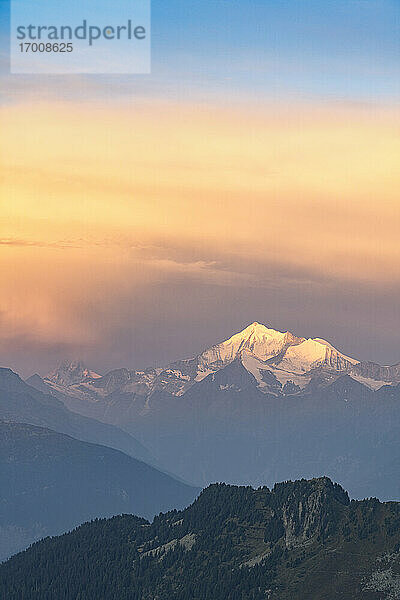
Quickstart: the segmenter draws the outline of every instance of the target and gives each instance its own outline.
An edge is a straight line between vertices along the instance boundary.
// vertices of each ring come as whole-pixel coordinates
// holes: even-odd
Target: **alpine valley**
[[[29,385],[58,399],[71,411],[123,429],[147,448],[158,466],[196,485],[202,486],[218,480],[234,484],[271,485],[278,481],[308,477],[329,476],[347,489],[352,497],[378,496],[382,500],[400,500],[400,482],[397,476],[400,460],[400,362],[388,367],[348,357],[322,338],[308,339],[272,329],[256,322],[238,333],[192,358],[176,361],[162,368],[154,367],[143,370],[115,369],[101,376],[78,361],[67,362],[44,378],[35,375],[26,380]]]

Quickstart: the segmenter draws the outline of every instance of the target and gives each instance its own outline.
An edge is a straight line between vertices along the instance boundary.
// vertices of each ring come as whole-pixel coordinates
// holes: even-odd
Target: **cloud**
[[[62,249],[82,247],[82,242],[72,241],[62,241],[46,242],[38,240],[34,240],[13,238],[0,238],[0,246],[30,248],[28,247],[49,248],[57,248]]]
[[[11,357],[25,369],[37,359],[38,369],[64,352],[88,357],[95,368],[134,364],[143,366],[194,352],[254,320],[265,321],[278,328],[295,329],[297,334],[326,337],[351,354],[375,357],[368,339],[375,339],[376,357],[389,357],[395,350],[394,332],[400,323],[398,309],[400,247],[399,170],[398,115],[392,107],[373,109],[357,106],[270,106],[221,111],[220,107],[164,104],[156,103],[145,106],[93,107],[70,103],[0,108],[4,150],[2,193],[6,199],[0,223],[0,266],[4,285],[0,299],[0,357]]]

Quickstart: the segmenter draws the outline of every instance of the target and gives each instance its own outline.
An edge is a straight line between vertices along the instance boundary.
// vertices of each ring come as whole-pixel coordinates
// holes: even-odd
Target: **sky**
[[[0,211],[0,363],[22,374],[47,373],[62,359],[79,357],[100,373],[116,367],[141,368],[191,356],[257,321],[301,336],[325,338],[349,355],[390,365],[400,361],[400,243],[400,118],[400,5],[397,0],[183,1],[152,1],[152,71],[151,75],[40,75],[10,75],[8,61],[8,2],[0,0],[1,38],[0,160],[2,169]]]

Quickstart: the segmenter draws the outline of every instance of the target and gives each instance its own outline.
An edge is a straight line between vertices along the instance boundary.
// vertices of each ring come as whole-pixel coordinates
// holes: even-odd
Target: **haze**
[[[169,38],[162,22],[163,7],[155,2],[153,74],[147,78],[31,78],[31,94],[21,94],[21,78],[1,75],[9,94],[0,108],[2,139],[2,200],[0,228],[0,262],[2,289],[0,299],[0,361],[26,375],[36,371],[45,373],[63,358],[79,356],[100,372],[118,366],[141,367],[192,355],[256,321],[306,337],[322,337],[356,358],[392,364],[399,361],[400,221],[400,150],[398,96],[393,17],[397,6],[388,1],[377,22],[373,1],[362,14],[357,2],[337,3],[336,18],[361,20],[379,48],[373,62],[361,40],[328,39],[318,60],[306,46],[294,48],[293,35],[264,42],[257,35],[253,46],[233,43],[239,24],[238,6],[234,5],[218,44],[207,26],[216,21],[211,2],[199,3],[197,25],[210,36],[208,50],[219,49],[214,61],[196,51],[194,38],[183,34],[191,23],[181,4],[176,24],[181,54],[161,53]],[[317,27],[314,34],[321,49],[321,32],[331,16],[310,1]],[[254,32],[263,7],[253,2],[245,27]],[[342,44],[347,47],[352,73],[343,66]],[[276,2],[276,10],[285,10],[285,2]],[[223,62],[223,48],[232,58]],[[324,79],[330,67],[331,80]]]

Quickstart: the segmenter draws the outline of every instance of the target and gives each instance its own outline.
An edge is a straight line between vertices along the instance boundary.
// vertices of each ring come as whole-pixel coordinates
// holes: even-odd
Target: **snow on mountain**
[[[227,364],[236,358],[239,352],[246,350],[250,352],[256,357],[262,360],[266,360],[275,356],[281,352],[287,343],[288,332],[284,333],[270,329],[256,322],[255,322],[225,341],[216,345],[202,353],[199,357],[201,363],[210,367],[214,365],[218,365]]]
[[[311,377],[303,373],[299,374],[269,365],[247,352],[243,352],[240,359],[246,370],[252,374],[257,381],[258,387],[262,392],[271,393],[280,393],[286,384],[291,383],[300,389],[303,389],[310,383]]]
[[[57,385],[64,386],[69,386],[74,384],[86,382],[86,381],[96,379],[102,376],[91,370],[80,360],[74,360],[72,361],[64,361],[59,364],[57,368],[46,376],[45,380]]]
[[[238,359],[247,371],[254,376],[258,389],[266,394],[297,393],[311,385],[325,385],[331,383],[338,377],[346,373],[371,389],[378,389],[384,385],[400,381],[400,371],[398,366],[388,368],[364,363],[345,355],[321,338],[308,339],[296,336],[289,332],[280,332],[259,323],[254,322],[238,333],[204,351],[193,358],[177,361],[168,365],[164,368],[152,368],[140,371],[118,369],[110,372],[103,377],[90,370],[80,361],[67,362],[63,363],[45,379],[51,386],[62,388],[75,397],[88,400],[92,403],[112,395],[121,393],[133,396],[146,397],[156,392],[166,392],[177,397],[181,396],[194,385]]]
[[[304,338],[299,338],[288,332],[280,332],[266,327],[258,322],[254,322],[239,333],[205,351],[195,358],[197,365],[196,381],[200,381],[205,377],[240,357],[242,361],[246,358],[245,366],[255,377],[262,387],[267,387],[261,383],[263,378],[259,371],[265,369],[265,363],[278,357],[293,344],[300,344]],[[254,360],[259,363],[257,368],[255,365]],[[251,366],[249,360],[254,359]]]
[[[309,372],[313,369],[323,365],[334,369],[338,371],[346,370],[349,365],[358,363],[358,361],[347,357],[339,352],[329,344],[321,340],[313,339],[308,339],[295,346],[289,347],[279,364],[279,368],[294,373],[300,374]]]
[[[260,390],[266,392],[277,392],[288,383],[291,383],[303,390],[310,381],[313,369],[321,368],[332,369],[339,373],[360,362],[346,356],[337,350],[328,342],[319,338],[313,339],[307,339],[298,337],[289,332],[280,332],[269,328],[259,323],[255,322],[225,341],[200,354],[198,358],[199,370],[196,376],[197,382],[205,376],[231,362],[239,356],[243,365],[256,379]]]
[[[375,379],[368,377],[364,377],[361,375],[355,373],[351,373],[351,378],[356,381],[357,381],[372,390],[378,390],[384,386],[389,384],[388,383],[388,382],[377,379]]]

